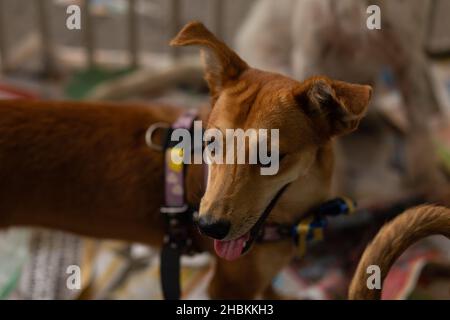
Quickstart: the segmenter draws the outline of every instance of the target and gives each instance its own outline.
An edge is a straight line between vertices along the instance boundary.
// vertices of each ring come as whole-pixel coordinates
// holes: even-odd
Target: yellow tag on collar
[[[166,158],[167,159],[170,170],[174,171],[175,172],[181,172],[182,169],[183,171],[183,164],[184,148],[175,147],[167,149],[167,153]]]
[[[354,202],[350,199],[346,197],[341,197],[341,198],[345,203],[348,209],[347,215],[351,215],[356,212],[356,210]]]
[[[307,237],[311,228],[311,224],[313,220],[313,217],[308,217],[303,220],[297,225],[296,229],[298,236],[298,248],[297,252],[299,257],[303,257],[305,255],[307,246]]]

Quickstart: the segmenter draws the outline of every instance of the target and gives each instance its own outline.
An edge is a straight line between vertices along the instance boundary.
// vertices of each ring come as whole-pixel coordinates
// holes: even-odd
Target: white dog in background
[[[428,80],[427,59],[424,53],[424,42],[431,5],[431,0],[376,0],[372,1],[360,0],[258,0],[254,6],[238,33],[236,44],[237,51],[246,61],[251,61],[254,67],[290,75],[297,79],[303,79],[309,76],[321,74],[346,81],[376,85],[380,72],[388,67],[394,75],[406,108],[405,116],[409,124],[407,135],[405,150],[407,184],[412,186],[434,184],[439,180],[434,158],[426,119],[436,111],[433,95]],[[379,130],[373,127],[368,129],[368,134],[352,135],[352,144],[362,148],[355,154],[345,154],[345,139],[341,146],[341,160],[337,164],[345,166],[343,170],[349,172],[362,181],[364,174],[374,187],[371,191],[388,194],[405,188],[405,182],[397,176],[384,177],[379,175],[389,175],[390,157],[385,151],[389,138],[386,130]],[[370,30],[367,26],[367,20],[370,15],[367,11],[368,5],[378,5],[381,13],[381,30]],[[355,193],[365,187],[357,182],[349,193]],[[398,153],[398,146],[394,141],[391,145],[392,153]],[[354,168],[356,161],[364,162],[364,166],[359,170]],[[355,153],[355,147],[350,150]]]

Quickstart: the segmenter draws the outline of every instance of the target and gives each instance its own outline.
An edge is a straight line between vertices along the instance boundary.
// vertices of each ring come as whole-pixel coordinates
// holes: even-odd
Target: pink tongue
[[[234,240],[226,241],[214,240],[214,247],[217,255],[222,258],[230,261],[239,258],[242,252],[244,246],[244,242],[250,238],[248,233],[243,236],[239,238]]]

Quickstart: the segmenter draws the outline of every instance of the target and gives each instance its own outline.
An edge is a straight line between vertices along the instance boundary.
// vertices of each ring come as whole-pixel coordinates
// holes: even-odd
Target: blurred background
[[[360,211],[351,219],[332,221],[325,242],[311,245],[305,258],[296,260],[275,279],[275,287],[283,293],[305,299],[342,299],[346,297],[347,286],[361,251],[383,223],[410,206],[428,201],[449,204],[450,148],[450,0],[400,0],[396,2],[355,0],[280,0],[84,0],[0,0],[0,99],[20,98],[58,100],[162,101],[179,107],[195,108],[209,103],[208,91],[204,82],[197,48],[170,48],[167,42],[190,20],[199,20],[234,49],[252,66],[289,75],[300,81],[311,75],[324,74],[341,80],[372,84],[375,88],[375,96],[368,115],[357,132],[337,141],[335,192],[353,197],[359,203]],[[0,233],[0,299],[160,299],[158,252],[144,245],[92,239],[55,231],[14,228]],[[384,286],[383,297],[393,299],[450,299],[450,244],[445,238],[433,237],[409,249],[393,268]],[[206,298],[205,289],[210,277],[211,256],[204,254],[183,260],[182,280],[185,298]],[[374,2],[381,8],[381,30],[371,30],[366,27],[367,7]],[[66,288],[67,268],[70,264],[81,267],[82,285],[77,291]],[[66,25],[69,5],[79,5],[81,16],[81,29],[69,30]]]

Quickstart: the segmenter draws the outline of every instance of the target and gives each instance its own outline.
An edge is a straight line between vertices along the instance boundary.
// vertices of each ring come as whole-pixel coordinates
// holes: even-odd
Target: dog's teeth
[[[246,241],[244,241],[243,243],[243,247],[244,249],[246,245]]]

